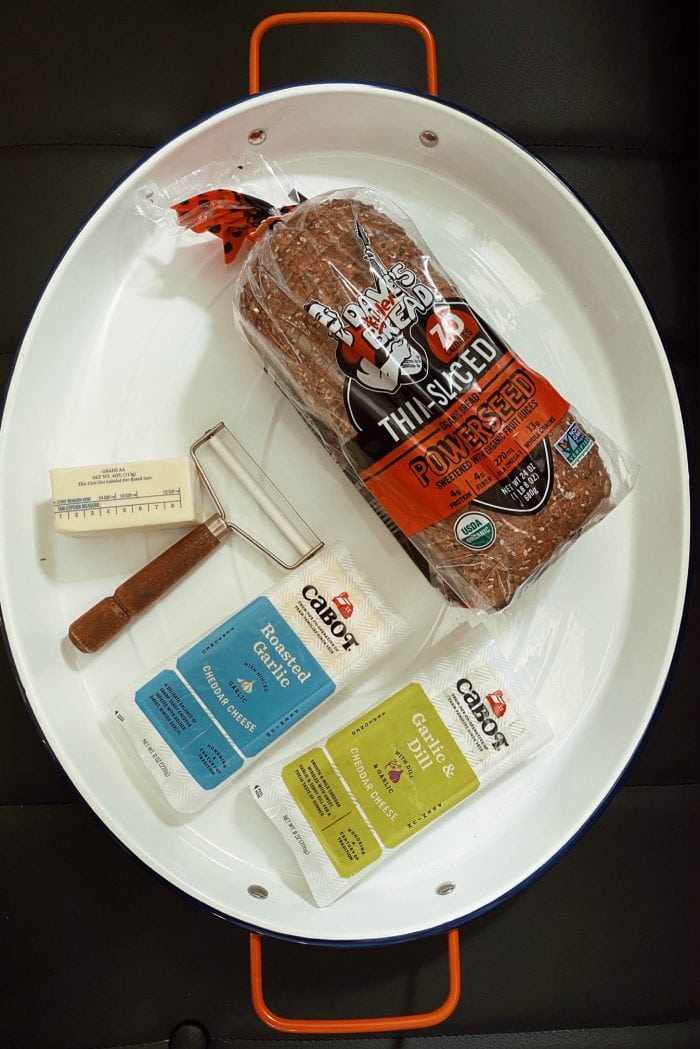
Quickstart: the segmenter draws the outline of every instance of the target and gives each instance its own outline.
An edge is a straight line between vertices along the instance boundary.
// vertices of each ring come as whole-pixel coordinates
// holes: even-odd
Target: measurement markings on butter
[[[54,500],[54,516],[60,520],[67,516],[73,517],[88,516],[116,515],[120,513],[149,513],[161,510],[165,512],[182,507],[182,490],[178,488],[141,496],[137,493],[127,496],[110,497],[97,500],[65,499]]]

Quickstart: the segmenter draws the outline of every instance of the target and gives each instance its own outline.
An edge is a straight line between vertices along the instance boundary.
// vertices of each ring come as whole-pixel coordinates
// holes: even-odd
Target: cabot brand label
[[[324,749],[317,747],[284,767],[281,777],[340,875],[348,878],[376,860],[381,852],[378,842],[386,848],[395,848],[479,788],[479,780],[421,686],[411,683],[328,739]]]
[[[206,790],[242,766],[240,755],[251,758],[336,690],[334,683],[294,630],[266,596],[259,597],[177,658],[175,669],[162,672],[136,692],[136,702],[190,772]]]
[[[479,788],[479,781],[444,722],[420,685],[411,682],[372,710],[372,718],[361,717],[327,740],[327,752],[385,847],[393,848]]]
[[[163,670],[136,692],[136,703],[200,785],[209,790],[242,766],[241,757],[252,758],[336,690],[334,681],[321,663],[351,662],[362,649],[352,625],[355,608],[348,589],[326,595],[318,580],[284,586],[279,609],[267,595],[259,596],[177,657],[174,669]],[[317,658],[309,646],[318,641]]]
[[[250,762],[325,700],[408,636],[409,626],[384,600],[343,545],[335,542],[280,579],[266,594],[260,595],[155,668],[127,694],[116,696],[113,714],[170,804],[179,812],[195,812],[232,778],[243,772]]]
[[[267,597],[262,595],[178,659],[176,669],[246,757],[254,756],[275,737],[317,705],[334,691],[333,682],[295,632]]]
[[[444,300],[400,260],[388,268],[371,246],[364,228],[356,221],[355,231],[375,282],[339,312],[316,300],[305,305],[308,312],[337,340],[336,361],[346,376],[345,397],[346,412],[358,435],[345,450],[370,492],[382,504],[406,535],[412,535],[474,503],[501,513],[532,513],[542,508],[551,492],[552,462],[547,436],[570,407],[544,378],[524,366],[462,299]]]
[[[551,736],[551,731],[536,707],[513,691],[508,679],[507,664],[489,634],[481,627],[467,633],[457,630],[434,662],[417,671],[412,681],[296,757],[262,769],[250,785],[253,795],[295,853],[316,902],[323,907],[333,902],[368,870],[469,797],[535,753]],[[449,852],[450,835],[433,838],[434,859],[438,865]],[[464,834],[466,825],[453,823],[453,834]]]

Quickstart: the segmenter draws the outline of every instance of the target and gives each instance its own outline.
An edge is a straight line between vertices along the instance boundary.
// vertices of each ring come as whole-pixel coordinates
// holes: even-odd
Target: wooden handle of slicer
[[[67,636],[80,651],[92,653],[97,651],[116,636],[129,622],[132,617],[144,611],[196,566],[215,548],[226,533],[226,525],[217,515],[196,527],[118,587],[113,596],[104,598],[71,624]]]

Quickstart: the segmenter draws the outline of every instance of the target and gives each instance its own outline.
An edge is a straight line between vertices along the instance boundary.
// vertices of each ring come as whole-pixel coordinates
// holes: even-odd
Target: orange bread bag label
[[[546,437],[562,419],[570,406],[545,379],[524,365],[461,298],[442,299],[429,278],[425,280],[399,260],[389,268],[376,253],[359,221],[354,226],[375,283],[356,295],[340,312],[317,300],[305,304],[307,312],[336,340],[336,360],[345,377],[345,407],[357,437],[344,447],[346,455],[367,488],[408,537],[473,503],[500,512],[527,514],[542,508],[551,491],[551,454]]]
[[[366,486],[408,536],[427,528],[488,493],[491,488],[504,480],[552,430],[566,412],[568,405],[546,380],[523,366],[509,351],[485,374],[482,381],[463,394],[437,419],[426,424],[360,474]],[[517,493],[523,502],[539,502],[536,487],[527,487]]]

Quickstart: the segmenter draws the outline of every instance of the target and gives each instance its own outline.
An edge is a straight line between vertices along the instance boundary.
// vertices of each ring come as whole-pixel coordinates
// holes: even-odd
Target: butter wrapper
[[[200,491],[193,464],[189,458],[178,458],[50,469],[54,529],[59,533],[74,536],[88,536],[131,529],[148,529],[190,526],[202,521]]]

